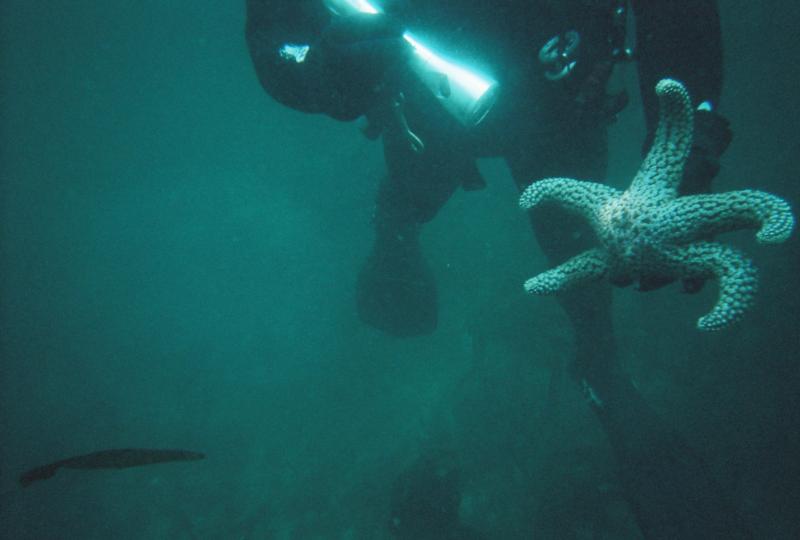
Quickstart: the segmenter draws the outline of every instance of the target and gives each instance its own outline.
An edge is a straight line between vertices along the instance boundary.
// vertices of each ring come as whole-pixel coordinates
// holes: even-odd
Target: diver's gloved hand
[[[317,100],[329,115],[340,120],[352,120],[364,114],[373,107],[381,92],[387,72],[400,64],[407,49],[402,39],[402,30],[391,17],[384,14],[356,14],[333,17],[318,43],[309,50],[307,61],[317,67],[323,83]]]
[[[697,109],[694,116],[694,130],[692,147],[685,167],[683,179],[679,188],[679,195],[689,195],[707,193],[711,192],[711,182],[720,171],[720,158],[730,144],[733,136],[729,121],[714,111],[702,109]],[[702,290],[706,280],[700,278],[682,279],[682,289],[685,293],[694,294]]]
[[[711,182],[720,170],[720,158],[730,144],[733,134],[727,119],[715,112],[703,109],[695,111],[694,122],[694,133],[691,151],[685,167],[683,180],[679,189],[679,195],[688,195],[710,192]]]

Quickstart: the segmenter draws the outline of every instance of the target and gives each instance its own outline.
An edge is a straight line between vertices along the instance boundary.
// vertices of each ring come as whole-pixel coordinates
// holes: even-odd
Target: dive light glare
[[[403,35],[403,39],[410,44],[414,52],[411,67],[419,78],[432,92],[445,109],[465,126],[473,126],[479,124],[486,116],[496,101],[498,85],[496,81],[481,75],[475,71],[449,60],[421,42],[407,30]]]
[[[323,0],[328,10],[337,15],[341,15],[352,14],[356,12],[367,14],[377,14],[382,12],[374,5],[367,0]]]
[[[499,84],[493,79],[472,69],[436,50],[429,44],[423,43],[419,37],[407,29],[402,36],[413,52],[410,67],[421,81],[433,94],[446,110],[464,126],[469,127],[479,124],[486,116],[496,101]],[[337,15],[360,13],[365,14],[382,14],[380,7],[365,0],[324,0],[327,9]]]

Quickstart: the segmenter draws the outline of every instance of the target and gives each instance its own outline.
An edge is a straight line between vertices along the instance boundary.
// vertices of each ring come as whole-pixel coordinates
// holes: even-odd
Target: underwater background
[[[531,233],[507,169],[499,159],[480,162],[489,184],[483,192],[458,192],[424,233],[423,243],[440,287],[439,329],[432,336],[399,341],[360,324],[354,306],[355,277],[372,241],[373,198],[383,167],[380,145],[366,140],[353,125],[291,111],[268,99],[259,85],[243,42],[244,1],[2,1],[0,13],[0,537],[21,539],[78,538],[173,538],[388,539],[396,494],[426,478],[459,484],[459,517],[483,538],[640,538],[629,511],[617,493],[613,460],[604,436],[575,384],[561,371],[572,346],[567,321],[553,299],[524,296],[522,282],[548,266]],[[700,452],[758,538],[800,538],[800,242],[796,234],[777,248],[757,245],[751,232],[726,236],[759,266],[761,283],[756,305],[735,329],[712,334],[695,331],[695,320],[714,304],[716,285],[689,297],[673,286],[647,294],[616,288],[614,312],[622,361],[648,402]],[[715,189],[759,188],[779,194],[800,210],[800,152],[798,3],[721,0],[726,75],[721,112],[731,120],[734,136]],[[185,448],[206,453],[204,460],[121,470],[61,471],[49,480],[20,489],[17,476],[31,467],[101,448]],[[610,182],[624,186],[638,167],[644,128],[636,98],[612,128]],[[636,95],[635,68],[627,69],[627,87]]]

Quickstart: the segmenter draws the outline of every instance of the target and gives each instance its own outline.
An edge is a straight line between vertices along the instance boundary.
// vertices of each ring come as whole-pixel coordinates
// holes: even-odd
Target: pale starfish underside
[[[652,147],[628,189],[623,192],[599,183],[565,178],[550,178],[534,182],[520,196],[520,207],[529,209],[543,203],[555,203],[586,218],[598,236],[601,246],[580,254],[557,267],[529,279],[525,284],[526,291],[535,294],[551,294],[592,281],[607,279],[616,284],[645,283],[661,283],[673,280],[719,279],[719,297],[713,310],[698,320],[698,328],[705,330],[722,329],[739,320],[752,303],[757,287],[757,277],[754,265],[736,249],[708,240],[718,234],[743,229],[757,229],[756,238],[761,243],[781,243],[791,235],[795,220],[789,204],[779,197],[762,191],[748,190],[679,197],[677,192],[692,142],[693,113],[689,96],[682,83],[666,78],[656,86],[660,109],[659,123]]]

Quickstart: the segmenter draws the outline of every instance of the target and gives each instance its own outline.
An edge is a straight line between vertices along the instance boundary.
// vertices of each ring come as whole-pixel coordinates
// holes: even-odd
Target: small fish
[[[120,469],[166,462],[179,461],[191,461],[204,459],[206,455],[193,451],[170,449],[109,449],[64,459],[28,470],[19,477],[19,481],[22,487],[26,487],[36,481],[52,477],[59,468],[82,469],[102,469],[115,468]]]

